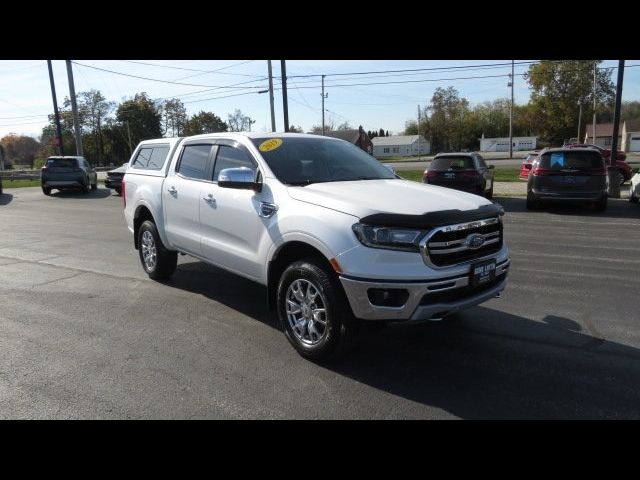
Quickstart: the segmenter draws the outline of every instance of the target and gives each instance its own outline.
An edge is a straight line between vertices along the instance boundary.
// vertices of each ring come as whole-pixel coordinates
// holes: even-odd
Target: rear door
[[[211,154],[214,149],[213,142],[196,141],[182,145],[180,156],[174,169],[169,172],[163,185],[162,202],[164,206],[165,222],[165,231],[170,244],[176,249],[199,256],[201,255],[201,238],[200,215],[201,189],[211,176]]]

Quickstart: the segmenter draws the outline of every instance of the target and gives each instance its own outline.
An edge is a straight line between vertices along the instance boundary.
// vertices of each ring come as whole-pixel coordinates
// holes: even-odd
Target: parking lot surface
[[[266,289],[183,255],[175,275],[166,285],[151,281],[144,275],[122,214],[122,199],[102,187],[88,195],[62,192],[46,198],[37,187],[8,190],[0,199],[0,418],[240,418],[477,419],[640,418],[640,249],[638,245],[640,206],[613,199],[604,214],[573,206],[526,212],[523,198],[498,197],[505,208],[505,230],[512,257],[510,280],[504,295],[442,322],[366,331],[356,349],[339,362],[321,365],[304,360],[291,348],[265,305]]]

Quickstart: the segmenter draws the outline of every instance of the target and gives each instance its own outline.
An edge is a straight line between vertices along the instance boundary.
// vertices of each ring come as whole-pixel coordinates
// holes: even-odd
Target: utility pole
[[[582,107],[582,103],[580,99],[578,100],[579,110],[578,126],[577,139],[577,143],[581,143],[580,139],[581,125]]]
[[[81,131],[78,114],[74,82],[72,69],[72,65],[70,60],[66,60],[66,65],[68,77],[69,89],[71,99],[71,103],[73,116],[75,137],[76,149],[76,155],[83,156],[83,151]]]
[[[420,105],[418,105],[418,127],[417,131],[418,135],[418,146],[419,160],[421,160],[421,143],[420,130],[421,116]]]
[[[130,155],[132,155],[132,151],[131,136],[129,124],[129,122],[130,121],[126,120],[127,129],[128,137],[128,142],[130,150]]]
[[[272,132],[276,131],[275,115],[274,108],[274,96],[272,72],[272,67],[271,60],[268,60],[268,67],[269,89],[270,110],[271,118],[271,124]]]
[[[620,191],[619,170],[617,166],[617,159],[618,139],[620,116],[621,99],[623,82],[625,60],[619,60],[615,102],[614,110],[613,129],[613,135],[611,145],[611,149],[610,160],[611,164],[608,169],[610,190],[609,196],[613,198],[620,198]]]
[[[51,60],[47,60],[49,76],[53,102],[55,119],[59,150],[60,156],[64,156],[64,152],[63,145],[61,129],[56,95],[55,86],[52,69]]]
[[[509,158],[513,158],[513,134],[512,123],[513,115],[514,93],[514,60],[512,60],[512,70],[511,70],[509,86],[511,87],[511,99],[510,106],[509,127]]]
[[[287,95],[286,72],[286,61],[281,59],[281,68],[282,84],[283,106],[284,119],[285,127],[284,131],[289,132],[288,104]]]
[[[592,142],[595,146],[596,142],[596,87],[596,62],[594,59],[593,78],[593,123],[592,138]]]
[[[324,83],[325,75],[322,75],[322,91],[321,95],[322,99],[322,134],[324,137],[325,133],[325,98],[327,98],[329,93],[325,94],[325,90]]]

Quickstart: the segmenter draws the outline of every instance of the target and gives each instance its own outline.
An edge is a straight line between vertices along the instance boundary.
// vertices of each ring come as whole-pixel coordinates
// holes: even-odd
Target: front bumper
[[[479,304],[496,296],[506,287],[506,278],[510,262],[506,259],[496,265],[496,281],[485,288],[479,288],[473,289],[469,287],[469,273],[421,282],[389,282],[357,279],[339,276],[354,315],[358,318],[366,320],[408,321],[427,320],[433,318],[440,318]],[[369,300],[368,289],[400,289],[408,291],[408,298],[402,306],[396,307],[375,305]],[[430,301],[429,295],[435,300]]]
[[[55,180],[53,181],[43,181],[42,184],[43,187],[58,188],[81,188],[85,186],[84,182],[80,180]]]
[[[545,191],[538,189],[532,189],[532,193],[536,200],[551,201],[587,201],[585,202],[599,201],[606,197],[607,193],[601,190],[597,191],[567,191],[563,192],[557,191]]]

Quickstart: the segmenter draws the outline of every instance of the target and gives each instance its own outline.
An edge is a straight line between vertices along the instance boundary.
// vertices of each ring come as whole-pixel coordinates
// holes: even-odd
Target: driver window
[[[234,147],[224,145],[220,145],[218,149],[213,175],[213,180],[217,182],[220,171],[229,168],[239,168],[244,167],[249,168],[255,172],[256,168],[255,163],[249,155],[244,151]]]

